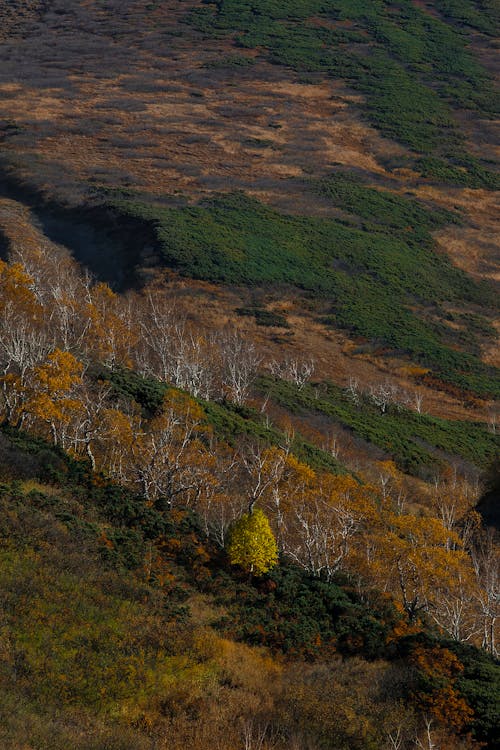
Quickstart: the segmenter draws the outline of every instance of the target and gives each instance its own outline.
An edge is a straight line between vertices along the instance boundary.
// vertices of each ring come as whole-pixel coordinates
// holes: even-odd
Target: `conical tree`
[[[245,570],[255,575],[261,575],[276,565],[278,561],[278,547],[266,515],[259,509],[255,509],[252,513],[244,514],[234,525],[230,534],[227,547],[227,551],[231,564],[240,566]]]

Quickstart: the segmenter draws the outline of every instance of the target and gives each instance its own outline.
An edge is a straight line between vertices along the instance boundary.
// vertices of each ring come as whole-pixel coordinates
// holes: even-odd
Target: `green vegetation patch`
[[[251,67],[256,62],[250,57],[239,54],[231,54],[209,61],[203,67],[217,69],[230,69],[239,70]]]
[[[464,671],[458,679],[458,687],[468,703],[474,710],[477,717],[474,730],[474,736],[490,743],[494,746],[500,743],[500,728],[498,720],[500,713],[500,670],[497,662],[483,651],[479,651],[464,643],[452,642],[446,646],[455,653],[464,667]]]
[[[440,172],[450,182],[490,188],[498,184],[498,177],[472,157],[464,154],[463,137],[454,118],[454,108],[468,109],[486,117],[494,117],[498,106],[491,78],[470,51],[463,23],[491,34],[495,23],[476,3],[450,0],[439,3],[443,12],[442,20],[406,0],[396,3],[386,0],[291,0],[284,1],[217,0],[212,7],[192,11],[188,18],[198,29],[209,35],[232,34],[241,47],[264,50],[271,61],[288,66],[302,74],[319,72],[335,78],[342,78],[366,97],[365,115],[383,134],[400,141],[416,151],[428,155],[441,155],[445,160],[461,158],[461,164]],[[419,163],[422,171],[431,178],[435,176],[425,160]]]
[[[219,403],[212,401],[199,400],[208,421],[218,438],[233,446],[240,440],[250,440],[260,444],[281,446],[286,444],[286,437],[280,430],[264,421],[263,415],[254,409],[246,406],[233,404],[229,402]],[[149,378],[145,378],[130,370],[111,370],[101,367],[94,375],[111,383],[116,396],[133,400],[143,408],[146,416],[151,416],[159,410],[165,395],[172,388],[168,384]],[[322,450],[296,432],[292,444],[292,450],[298,459],[307,463],[316,470],[324,470],[339,475],[347,473],[347,469],[329,453]]]
[[[425,156],[416,160],[414,165],[417,170],[437,183],[450,184],[473,188],[484,188],[494,190],[499,190],[499,178],[497,174],[489,170],[476,159],[464,153],[460,155],[455,154],[453,158],[447,159],[434,156]]]
[[[459,457],[484,469],[493,461],[500,447],[500,437],[488,432],[482,424],[462,421],[453,421],[415,412],[396,404],[390,404],[384,414],[368,397],[359,394],[358,403],[344,390],[331,383],[307,385],[300,389],[288,382],[267,377],[259,380],[259,387],[280,405],[296,413],[319,412],[331,418],[333,422],[349,428],[354,434],[386,451],[396,462],[401,469],[409,473],[429,478],[440,469],[444,457]]]
[[[441,13],[443,17],[459,24],[468,26],[481,32],[490,35],[498,35],[500,24],[499,8],[496,0],[434,0],[434,5]]]
[[[236,309],[236,313],[241,316],[254,317],[257,325],[265,327],[272,327],[291,328],[285,316],[278,312],[257,306],[250,306],[248,307],[241,307]]]
[[[431,243],[430,232],[448,223],[461,223],[461,217],[455,212],[434,207],[430,208],[418,200],[397,195],[384,190],[375,189],[367,186],[361,178],[349,172],[340,171],[312,184],[318,193],[326,197],[336,206],[361,218],[363,230],[374,232],[381,232],[391,235],[398,233],[405,241],[420,242],[426,244]]]
[[[350,588],[316,579],[297,568],[283,563],[271,572],[262,583],[246,584],[242,581],[229,587],[223,573],[213,579],[209,586],[220,603],[225,605],[232,613],[232,622],[226,620],[221,624],[231,636],[239,638],[256,645],[265,645],[276,651],[281,651],[291,656],[311,658],[338,652],[349,655],[357,650],[367,658],[382,658],[388,655],[387,636],[398,620],[397,612],[388,601],[371,599],[369,609]]]
[[[500,384],[495,371],[467,352],[451,348],[446,340],[446,328],[434,325],[418,314],[417,309],[436,308],[436,302],[456,304],[461,307],[495,305],[495,294],[486,283],[477,283],[432,249],[431,231],[446,222],[458,219],[449,212],[430,210],[420,203],[370,188],[343,173],[319,183],[315,188],[327,195],[335,204],[358,214],[352,221],[285,215],[241,193],[217,196],[198,205],[176,209],[123,200],[111,204],[124,215],[146,223],[155,232],[163,263],[191,277],[232,284],[263,285],[290,284],[331,302],[331,314],[325,321],[405,353],[434,371],[441,379],[462,389],[483,395],[500,394]]]

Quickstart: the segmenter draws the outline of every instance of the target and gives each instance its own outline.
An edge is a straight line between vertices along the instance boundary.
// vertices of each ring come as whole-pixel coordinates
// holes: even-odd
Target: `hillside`
[[[0,2],[0,601],[0,745],[8,750],[219,748],[223,750],[478,750],[498,743],[498,492],[500,348],[498,344],[498,8],[489,0],[215,0],[55,0]]]
[[[399,610],[387,598],[366,590],[362,596],[344,581],[326,584],[287,564],[263,579],[250,579],[231,569],[189,513],[166,514],[123,489],[109,484],[48,445],[11,430],[0,435],[1,525],[2,667],[0,671],[0,736],[3,748],[135,748],[262,747],[381,748],[397,738],[402,748],[427,731],[423,715],[431,722],[433,738],[451,747],[480,747],[464,736],[467,730],[493,747],[496,739],[494,692],[500,673],[491,658],[472,647],[445,640],[426,628],[408,626]]]
[[[33,3],[3,42],[2,92],[4,196],[26,204],[48,239],[67,245],[76,256],[115,288],[133,285],[160,264],[190,277],[242,286],[278,303],[299,305],[300,328],[322,330],[315,357],[324,361],[331,357],[329,330],[342,331],[341,348],[347,350],[352,342],[365,341],[380,377],[401,380],[400,365],[409,359],[431,373],[431,389],[444,390],[442,417],[457,409],[457,389],[469,397],[494,398],[497,380],[496,297],[490,283],[499,274],[495,264],[494,141],[495,7],[477,6],[469,0],[452,3],[374,3],[369,12],[350,3],[305,1],[291,4],[222,2],[218,3]],[[5,206],[2,233],[8,237],[11,206]],[[489,406],[478,405],[474,418],[488,419]],[[221,315],[235,316],[223,295]],[[337,380],[343,374],[326,367],[324,375]]]
[[[499,441],[480,424],[461,425],[415,412],[362,391],[308,381],[303,363],[283,362],[274,374],[260,375],[257,348],[234,328],[204,332],[183,314],[182,295],[174,300],[160,282],[122,297],[87,276],[64,251],[37,246],[20,261],[0,264],[2,386],[0,458],[2,509],[3,746],[99,748],[201,746],[215,736],[221,749],[259,742],[261,747],[364,748],[441,742],[452,748],[495,747],[495,732],[498,544],[475,509],[478,487],[471,472],[450,471],[450,457],[476,469],[490,465]],[[232,545],[237,524],[261,512],[276,552],[251,573],[264,550],[263,541],[234,554]],[[327,442],[312,426],[317,418],[338,429]],[[332,680],[332,694],[324,695],[324,680]],[[348,452],[347,432],[358,440]]]

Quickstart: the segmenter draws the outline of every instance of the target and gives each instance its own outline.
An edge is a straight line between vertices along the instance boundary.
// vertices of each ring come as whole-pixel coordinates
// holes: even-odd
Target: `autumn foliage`
[[[176,576],[171,567],[173,560],[185,562],[187,537],[182,542],[162,524],[193,514],[204,534],[193,542],[190,566],[208,586],[211,555],[225,559],[273,589],[277,584],[270,575],[281,557],[310,579],[328,587],[341,578],[355,591],[374,591],[395,609],[382,629],[372,631],[372,623],[345,616],[345,633],[312,630],[302,645],[297,631],[290,653],[315,659],[318,654],[357,653],[377,654],[376,639],[388,648],[431,627],[457,642],[473,643],[496,655],[497,601],[496,594],[497,546],[482,530],[470,485],[451,474],[422,489],[422,498],[410,497],[406,479],[391,460],[379,461],[376,471],[336,474],[295,454],[292,430],[265,429],[260,436],[222,435],[213,416],[213,404],[241,415],[263,356],[232,327],[222,331],[198,330],[168,297],[168,287],[157,281],[140,293],[121,296],[81,275],[66,257],[55,264],[42,255],[10,263],[0,262],[0,417],[5,429],[19,428],[50,443],[93,471],[93,482],[139,498],[149,536],[141,553],[146,581],[166,592],[176,591]],[[411,668],[415,670],[413,737],[432,736],[432,727],[418,723],[423,716],[451,739],[467,731],[475,719],[459,688],[461,663],[451,652],[439,647],[414,649]],[[199,667],[187,657],[185,677],[177,685],[174,665],[165,677],[151,677],[146,663],[129,665],[139,683],[146,672],[151,696],[155,679],[161,680],[174,717],[178,706],[202,706],[214,672],[227,670],[234,681],[234,646],[198,633],[194,652],[203,654]],[[293,747],[323,747],[323,730],[314,722],[315,711],[328,711],[318,687],[322,678],[313,671],[296,688],[283,684],[279,699],[270,694],[266,699],[291,722],[297,704],[317,745],[303,745],[298,726]],[[264,705],[261,720],[242,710],[240,727],[248,747],[283,747],[270,741]],[[248,634],[256,642],[285,651],[287,638],[276,623],[268,629],[260,622]],[[280,670],[263,657],[240,652],[247,661],[244,689],[251,691],[257,662],[275,676]],[[340,747],[350,747],[349,702],[342,693],[344,717],[335,725]],[[132,720],[154,726],[164,708],[128,707]],[[157,390],[158,399],[139,399],[123,374],[134,370],[138,382]],[[109,528],[101,528],[99,539],[104,551],[111,558],[119,545]],[[343,598],[327,612],[351,611]],[[118,390],[113,374],[124,377],[125,386]],[[361,698],[371,706],[379,700],[367,694]],[[387,729],[386,736],[396,738],[396,729]],[[286,618],[276,609],[277,622]],[[353,734],[363,736],[361,724]]]
[[[237,525],[269,518],[270,530],[265,532],[266,562],[247,559],[230,547],[233,561],[261,573],[274,563],[277,550],[308,572],[329,580],[341,572],[397,597],[411,623],[427,617],[456,640],[480,642],[495,654],[496,615],[491,594],[483,587],[484,568],[471,550],[481,530],[472,512],[474,498],[467,483],[445,478],[431,489],[427,504],[416,512],[408,506],[404,477],[390,460],[379,463],[379,482],[372,475],[364,480],[317,469],[295,456],[287,433],[273,445],[252,441],[229,444],[215,433],[198,395],[224,402],[229,398],[239,406],[248,392],[261,358],[252,342],[244,341],[235,328],[220,332],[195,330],[176,302],[168,300],[168,289],[157,281],[142,292],[123,297],[82,275],[66,256],[52,260],[39,251],[35,258],[28,254],[10,263],[0,262],[0,312],[2,328],[0,355],[1,413],[3,421],[41,435],[77,457],[90,459],[91,467],[143,496],[151,504],[161,508],[188,507],[198,512],[207,534],[222,547],[227,546],[229,529],[243,529]],[[149,412],[129,395],[118,396],[109,383],[93,376],[96,365],[112,371],[132,366],[141,376],[153,376],[166,384],[161,401]]]
[[[251,513],[245,514],[232,526],[227,547],[228,556],[231,564],[238,565],[248,572],[258,576],[268,571],[278,563],[278,548],[268,520],[262,510],[256,509]]]

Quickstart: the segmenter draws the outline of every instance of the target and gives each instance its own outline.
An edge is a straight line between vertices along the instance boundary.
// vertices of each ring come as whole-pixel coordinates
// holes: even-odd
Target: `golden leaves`
[[[233,526],[227,548],[227,552],[232,565],[239,565],[245,570],[258,576],[266,572],[276,565],[278,561],[278,548],[268,520],[264,513],[259,509],[255,509],[252,513],[244,514]]]

